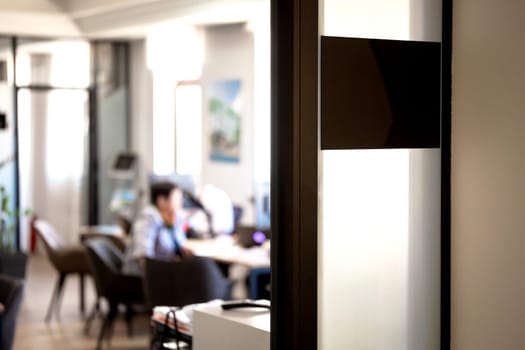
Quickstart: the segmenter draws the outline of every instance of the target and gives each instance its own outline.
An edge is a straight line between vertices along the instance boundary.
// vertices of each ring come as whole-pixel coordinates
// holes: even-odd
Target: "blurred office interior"
[[[68,279],[61,298],[62,308],[60,326],[45,329],[44,316],[57,277],[33,224],[36,218],[52,224],[63,245],[79,245],[85,227],[122,228],[123,218],[129,224],[140,207],[148,202],[148,189],[153,176],[166,177],[181,181],[180,186],[198,198],[204,185],[210,185],[226,194],[236,210],[236,226],[250,233],[269,232],[270,130],[270,24],[269,1],[124,1],[28,0],[16,3],[0,2],[0,112],[4,115],[0,138],[0,183],[6,196],[8,209],[29,208],[31,213],[7,220],[13,234],[2,238],[2,246],[27,256],[25,295],[21,305],[19,326],[14,344],[15,349],[33,348],[38,343],[53,348],[65,340],[92,349],[96,339],[95,326],[87,339],[80,332],[84,320],[77,307],[79,288],[85,289],[85,309],[90,308],[95,294],[94,281],[89,277],[81,287],[75,276]],[[223,119],[209,107],[211,100],[222,93],[215,88],[233,84],[238,87],[227,108],[235,112],[235,137],[227,144],[233,155],[229,158],[214,158],[212,136],[217,130],[228,131]],[[133,165],[123,177],[115,172],[119,155],[133,155]],[[27,341],[29,329],[39,329],[47,335],[46,339]],[[79,336],[65,339],[61,326]],[[143,336],[141,345],[147,344],[147,330],[136,331]],[[242,269],[234,273],[245,278],[249,273]],[[247,279],[245,290],[239,289],[240,296],[247,296]],[[119,344],[119,329],[117,325],[115,344]]]

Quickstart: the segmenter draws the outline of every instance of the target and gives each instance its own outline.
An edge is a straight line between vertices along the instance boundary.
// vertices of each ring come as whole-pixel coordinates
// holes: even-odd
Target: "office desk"
[[[184,245],[191,249],[196,256],[208,257],[221,263],[242,265],[251,269],[270,266],[270,258],[269,249],[265,248],[261,246],[249,248],[244,248],[235,244],[235,242],[232,236],[220,236],[210,239],[188,239]]]
[[[238,295],[246,295],[242,297],[258,298],[262,297],[257,292],[259,289],[257,281],[258,272],[263,268],[269,273],[270,261],[270,254],[269,249],[262,246],[247,248],[237,245],[233,237],[225,235],[210,239],[188,239],[184,244],[193,251],[196,256],[208,257],[224,265],[220,267],[231,277],[235,275],[234,279],[239,281],[244,278],[249,278],[249,287],[248,291],[242,282],[237,284]],[[119,226],[102,226],[82,226],[80,229],[80,236],[81,242],[92,238],[103,237],[109,239],[124,253],[126,249],[127,237]],[[231,273],[232,267],[237,265],[245,268],[237,268],[234,273]],[[81,290],[83,290],[83,280],[81,283]]]
[[[193,250],[194,254],[198,256],[208,257],[216,261],[222,265],[223,270],[231,279],[236,281],[233,287],[232,292],[234,297],[244,298],[249,297],[253,299],[269,298],[269,291],[267,291],[265,285],[269,280],[270,266],[270,249],[263,246],[257,246],[249,248],[245,248],[236,244],[233,236],[220,236],[215,238],[200,240],[190,239],[186,241],[185,245]],[[249,282],[249,286],[247,290],[244,282],[247,277]]]
[[[270,258],[269,249],[259,246],[248,248],[244,248],[236,244],[234,238],[228,235],[223,235],[215,238],[207,239],[187,239],[184,245],[191,249],[196,256],[208,257],[221,263],[230,264],[238,264],[249,268],[270,267]],[[80,231],[80,239],[83,241],[92,238],[102,237],[110,239],[124,252],[127,238],[122,229],[116,225],[96,225],[94,226],[81,226]]]

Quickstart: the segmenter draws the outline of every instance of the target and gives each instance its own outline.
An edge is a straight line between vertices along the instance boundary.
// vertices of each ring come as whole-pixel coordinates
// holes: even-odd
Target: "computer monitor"
[[[269,228],[259,229],[253,226],[241,226],[236,227],[235,233],[237,238],[237,242],[241,247],[249,248],[255,246],[259,246],[266,242],[270,240],[271,232]]]
[[[3,129],[7,129],[8,127],[7,117],[6,113],[2,112],[0,112],[0,130]]]
[[[110,169],[110,177],[120,179],[133,179],[135,175],[135,168],[137,160],[137,155],[133,153],[129,152],[122,152],[117,154]]]

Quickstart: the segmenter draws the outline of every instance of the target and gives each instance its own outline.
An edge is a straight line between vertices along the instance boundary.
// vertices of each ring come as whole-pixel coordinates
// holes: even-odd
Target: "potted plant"
[[[27,261],[27,255],[16,248],[16,221],[19,217],[29,215],[31,211],[27,210],[21,212],[18,210],[12,210],[9,203],[10,197],[5,188],[6,187],[0,185],[0,272],[14,277],[23,278],[25,277],[25,273]]]

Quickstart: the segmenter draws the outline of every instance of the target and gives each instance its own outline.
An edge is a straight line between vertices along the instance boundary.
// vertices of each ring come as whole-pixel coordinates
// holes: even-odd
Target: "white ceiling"
[[[53,1],[43,0],[0,0],[0,11],[23,11],[46,12],[53,12],[60,11],[62,8]]]
[[[176,20],[195,24],[226,23],[245,21],[255,17],[262,7],[268,6],[269,0],[0,0],[0,33],[13,34],[20,34],[76,36],[83,36],[93,38],[122,38],[145,37],[152,26],[161,23]]]

